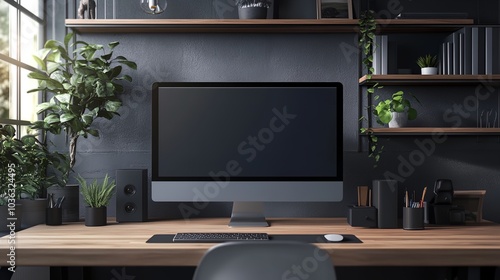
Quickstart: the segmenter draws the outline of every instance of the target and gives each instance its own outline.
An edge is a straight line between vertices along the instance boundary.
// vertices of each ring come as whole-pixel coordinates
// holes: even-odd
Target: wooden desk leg
[[[13,274],[12,272],[8,270],[8,267],[0,267],[0,279],[10,280]]]
[[[51,267],[50,270],[50,279],[53,280],[91,280],[91,268],[89,267]]]
[[[50,267],[50,279],[53,280],[69,280],[68,269],[67,267]]]
[[[451,275],[450,279],[459,280],[495,280],[495,278],[497,267],[453,267],[451,270]]]

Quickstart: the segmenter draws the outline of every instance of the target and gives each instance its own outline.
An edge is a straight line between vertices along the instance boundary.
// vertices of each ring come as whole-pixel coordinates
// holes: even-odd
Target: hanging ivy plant
[[[366,77],[366,81],[370,80],[375,71],[373,67],[373,53],[375,48],[377,47],[374,41],[377,25],[374,14],[374,11],[370,10],[366,10],[361,15],[359,21],[359,46],[362,52],[362,63],[367,72]],[[369,157],[373,157],[375,161],[374,167],[376,167],[380,159],[384,146],[379,147],[378,137],[370,130],[367,128],[363,127],[359,129],[362,134],[367,134],[370,138],[371,145],[370,146]],[[376,93],[376,89],[383,88],[377,83],[372,84],[374,85],[368,86],[367,91],[368,98],[373,98],[376,102],[380,97]],[[368,106],[367,108],[368,116],[372,111],[372,106]],[[362,116],[359,120],[361,122],[367,121],[366,117]]]

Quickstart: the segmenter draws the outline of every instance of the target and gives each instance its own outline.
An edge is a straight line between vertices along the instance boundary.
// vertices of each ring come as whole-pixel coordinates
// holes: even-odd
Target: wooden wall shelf
[[[376,82],[380,85],[413,85],[411,86],[420,85],[444,85],[448,86],[453,85],[475,85],[479,84],[496,85],[500,85],[500,74],[488,75],[425,75],[413,74],[411,75],[395,74],[389,75],[372,75],[371,79],[368,80],[366,75],[360,78],[358,83],[361,85],[374,85]]]
[[[481,135],[500,135],[500,128],[473,128],[465,127],[457,128],[435,127],[407,127],[403,128],[368,128],[369,133],[373,133],[375,135],[389,135],[394,136],[401,135],[399,136],[414,135],[430,135],[434,134],[457,135],[468,135],[472,136]]]
[[[77,32],[88,33],[102,33],[121,32],[125,33],[142,32],[210,32],[215,33],[222,32],[226,33],[231,32],[254,32],[277,33],[353,33],[358,32],[358,19],[273,19],[251,20],[229,19],[97,19],[93,20],[87,19],[66,19],[66,27],[71,28]],[[393,19],[391,20],[378,20],[380,32],[431,32],[452,31],[457,30],[465,25],[473,24],[473,20],[465,19],[438,19],[434,20],[430,19],[421,20],[411,19]]]

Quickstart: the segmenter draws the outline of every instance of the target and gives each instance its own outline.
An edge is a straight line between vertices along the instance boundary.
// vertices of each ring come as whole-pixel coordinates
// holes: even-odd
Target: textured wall
[[[338,81],[344,83],[344,174],[345,180],[344,201],[340,203],[285,203],[269,204],[266,209],[269,216],[345,216],[346,205],[356,202],[355,185],[370,185],[373,179],[382,179],[389,174],[400,179],[402,188],[421,190],[425,185],[431,188],[435,180],[441,178],[452,179],[457,189],[487,189],[487,194],[484,209],[484,218],[500,221],[500,217],[495,208],[496,198],[500,197],[500,165],[499,152],[500,146],[498,137],[450,137],[438,143],[431,137],[397,137],[382,139],[385,149],[380,166],[374,170],[372,160],[367,157],[368,144],[365,137],[358,146],[358,62],[357,53],[351,52],[356,45],[356,36],[352,34],[242,34],[236,33],[220,34],[127,33],[123,34],[80,34],[78,38],[97,43],[105,43],[117,40],[122,44],[115,51],[138,63],[138,71],[127,72],[135,79],[132,84],[127,85],[120,117],[110,122],[104,120],[97,123],[103,137],[99,139],[80,139],[76,171],[88,179],[103,177],[106,172],[113,174],[116,169],[129,168],[151,168],[151,119],[150,115],[151,97],[151,84],[156,81],[210,81]],[[458,121],[471,126],[476,125],[480,111],[491,107],[498,111],[497,89],[472,109],[467,103],[474,94],[475,87],[387,87],[381,92],[386,95],[400,89],[416,94],[424,106],[417,106],[421,116],[413,125],[422,126],[453,126]],[[217,18],[221,13],[216,10],[216,1],[200,2],[172,0],[169,4],[169,11],[161,17],[198,17]],[[151,203],[150,208],[150,217],[179,217],[178,205],[169,203]],[[230,204],[214,203],[202,211],[199,216],[229,215]],[[122,18],[147,18],[131,0],[131,5],[124,9],[125,3],[115,14]],[[452,122],[444,117],[445,110],[453,110],[457,106],[464,106],[470,109],[465,117],[454,112]],[[426,41],[425,34],[415,35],[414,50],[404,50],[414,55],[422,48],[421,44]],[[110,214],[114,215],[114,201],[109,207]],[[361,106],[367,106],[365,97]]]

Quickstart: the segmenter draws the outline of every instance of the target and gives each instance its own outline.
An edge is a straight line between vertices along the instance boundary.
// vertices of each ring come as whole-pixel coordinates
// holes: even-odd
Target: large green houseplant
[[[29,92],[42,92],[47,101],[39,104],[36,112],[42,115],[42,119],[33,123],[32,128],[41,130],[42,135],[49,133],[56,134],[65,133],[69,144],[69,159],[66,165],[60,165],[59,172],[64,182],[68,181],[68,176],[75,166],[77,143],[80,136],[86,138],[90,135],[99,138],[99,132],[92,126],[95,120],[99,118],[112,119],[117,113],[122,104],[119,97],[124,90],[121,81],[132,81],[131,76],[122,74],[123,66],[136,70],[138,65],[122,56],[115,56],[115,48],[119,45],[118,41],[110,43],[106,46],[79,41],[69,44],[73,41],[74,33],[68,33],[63,41],[49,40],[34,58],[39,67],[39,71],[31,72],[28,77],[38,80],[38,87]],[[56,197],[65,197],[65,202],[62,207],[63,221],[79,221],[79,203],[78,186],[62,184],[66,187],[51,187],[48,191]]]
[[[108,50],[102,45],[80,41],[70,44],[74,33],[70,33],[65,36],[64,41],[48,40],[44,46],[34,58],[41,71],[30,72],[29,77],[38,80],[38,87],[28,92],[41,92],[48,98],[47,102],[40,103],[37,108],[37,114],[43,114],[43,119],[33,123],[33,128],[59,135],[64,130],[69,140],[69,164],[70,170],[75,166],[77,142],[81,135],[86,138],[90,135],[99,138],[99,132],[91,126],[96,118],[112,119],[117,113],[122,104],[119,98],[124,89],[120,82],[124,80],[129,82],[133,79],[128,75],[122,75],[122,66],[126,66],[132,69],[137,69],[137,64],[121,56],[113,57],[115,48],[120,43],[114,42],[108,44]],[[70,48],[76,48],[72,52]]]

